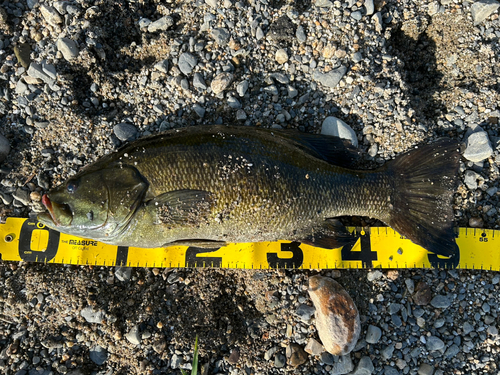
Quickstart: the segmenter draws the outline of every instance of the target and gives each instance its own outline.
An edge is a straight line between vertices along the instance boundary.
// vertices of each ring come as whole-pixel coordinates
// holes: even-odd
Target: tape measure
[[[500,270],[500,231],[474,228],[459,228],[457,234],[458,253],[452,258],[444,258],[428,252],[388,227],[348,228],[357,239],[355,244],[334,250],[318,248],[296,242],[277,241],[273,242],[229,244],[219,248],[211,249],[182,246],[149,249],[108,245],[94,240],[85,239],[57,232],[34,220],[19,218],[7,218],[6,222],[0,225],[0,252],[2,260],[82,265],[142,267],[207,267],[253,269],[272,269],[276,268],[291,269],[351,269],[374,268],[451,268]]]

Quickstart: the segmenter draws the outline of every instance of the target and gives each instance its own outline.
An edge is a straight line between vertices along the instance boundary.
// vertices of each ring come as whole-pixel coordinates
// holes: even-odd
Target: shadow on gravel
[[[437,117],[441,113],[446,112],[446,107],[436,97],[438,92],[445,90],[441,83],[443,74],[437,70],[436,55],[436,44],[427,34],[426,29],[431,25],[430,20],[428,26],[416,36],[414,30],[404,30],[401,25],[393,34],[389,41],[389,50],[401,60],[405,63],[403,77],[408,87],[408,96],[411,102],[411,106],[416,112],[416,117],[420,119],[429,119]]]
[[[64,73],[72,76],[71,83],[74,96],[79,103],[77,112],[88,117],[103,114],[103,108],[86,107],[81,105],[94,95],[100,99],[98,94],[91,91],[91,85],[95,82],[99,85],[109,80],[114,81],[113,86],[126,86],[131,73],[139,73],[143,67],[153,64],[156,59],[152,56],[146,55],[139,58],[133,56],[135,49],[143,44],[143,38],[151,39],[157,37],[155,34],[144,36],[137,23],[141,17],[150,17],[154,20],[162,16],[156,14],[156,8],[149,2],[133,3],[123,0],[119,0],[108,4],[101,4],[106,9],[101,9],[89,14],[88,18],[92,21],[93,27],[85,31],[80,43],[87,46],[88,57],[83,65],[65,65],[65,69],[59,67]],[[127,106],[124,102],[115,97],[114,103],[121,107]]]

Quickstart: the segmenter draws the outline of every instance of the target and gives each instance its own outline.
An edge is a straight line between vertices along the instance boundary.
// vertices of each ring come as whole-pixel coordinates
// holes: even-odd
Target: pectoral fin
[[[178,190],[165,193],[158,196],[148,202],[148,206],[155,207],[158,221],[163,224],[178,225],[188,225],[197,226],[208,221],[213,201],[210,192],[199,190]]]
[[[346,228],[338,219],[327,219],[320,228],[311,235],[299,241],[302,243],[317,247],[329,249],[336,249],[355,242],[358,241]]]

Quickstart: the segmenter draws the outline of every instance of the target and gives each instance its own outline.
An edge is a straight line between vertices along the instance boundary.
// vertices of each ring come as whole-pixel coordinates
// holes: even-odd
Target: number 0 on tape
[[[2,260],[82,265],[144,267],[208,267],[254,269],[289,268],[311,269],[388,268],[452,268],[500,270],[500,231],[474,228],[459,228],[457,234],[458,253],[452,258],[444,258],[428,252],[388,227],[348,228],[357,239],[356,243],[334,250],[318,248],[296,242],[277,241],[273,242],[229,244],[223,247],[211,249],[182,246],[149,249],[108,245],[100,242],[68,235],[52,230],[33,220],[18,218],[7,218],[6,222],[0,225],[0,252]]]

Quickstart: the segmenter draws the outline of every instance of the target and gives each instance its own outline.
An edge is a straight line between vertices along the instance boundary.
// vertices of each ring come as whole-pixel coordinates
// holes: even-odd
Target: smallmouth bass
[[[344,227],[333,218],[340,216],[368,216],[382,221],[417,244],[436,254],[451,256],[456,249],[452,197],[455,190],[460,158],[458,141],[444,140],[417,148],[399,156],[375,170],[355,170],[348,168],[352,163],[354,152],[339,138],[321,135],[233,126],[198,126],[180,129],[138,140],[88,166],[65,183],[43,196],[42,201],[48,212],[39,215],[38,220],[49,227],[64,233],[88,238],[115,245],[150,248],[179,244],[206,246],[227,243],[293,240],[325,248],[338,248],[354,240]]]

